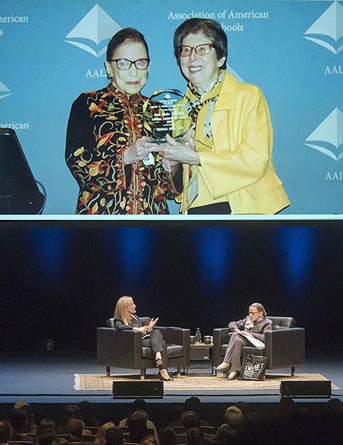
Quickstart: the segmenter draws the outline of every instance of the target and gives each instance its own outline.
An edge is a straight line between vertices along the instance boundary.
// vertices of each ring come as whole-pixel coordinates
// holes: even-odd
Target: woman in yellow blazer
[[[215,214],[275,214],[289,205],[289,200],[273,167],[272,156],[273,135],[268,106],[260,89],[254,85],[238,82],[232,75],[225,71],[227,54],[227,38],[219,23],[205,19],[190,19],[179,26],[174,35],[174,47],[177,60],[183,75],[188,81],[188,88],[178,107],[183,108],[186,116],[183,122],[185,129],[193,125],[193,133],[187,142],[183,144],[178,143],[172,138],[168,136],[168,145],[163,146],[160,151],[166,169],[176,171],[179,163],[183,163],[183,193],[179,199],[182,213]]]

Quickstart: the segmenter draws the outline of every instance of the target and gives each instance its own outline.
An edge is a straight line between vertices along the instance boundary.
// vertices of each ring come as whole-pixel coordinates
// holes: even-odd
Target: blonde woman
[[[159,378],[164,381],[169,381],[173,380],[169,375],[166,367],[167,365],[167,346],[162,336],[161,330],[153,329],[159,318],[152,318],[148,324],[143,324],[142,320],[136,315],[136,306],[131,296],[124,296],[118,299],[115,309],[114,320],[115,329],[119,331],[126,330],[131,330],[140,332],[143,334],[142,345],[151,347],[152,351],[155,356],[156,365],[159,369]]]
[[[106,445],[106,432],[111,428],[115,427],[115,426],[112,422],[108,422],[104,424],[98,429],[94,442],[94,445]]]

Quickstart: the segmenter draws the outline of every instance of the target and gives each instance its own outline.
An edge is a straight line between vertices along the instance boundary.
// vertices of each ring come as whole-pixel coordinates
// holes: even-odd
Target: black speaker
[[[283,396],[300,397],[324,397],[329,398],[331,395],[331,381],[281,381],[280,391],[282,398]]]
[[[114,398],[136,398],[140,397],[145,398],[163,398],[163,381],[147,381],[143,380],[141,381],[113,381],[113,385],[112,390]]]
[[[18,139],[14,130],[9,128],[0,128],[0,214],[37,214],[42,213],[45,203],[45,197],[40,191],[34,178]]]

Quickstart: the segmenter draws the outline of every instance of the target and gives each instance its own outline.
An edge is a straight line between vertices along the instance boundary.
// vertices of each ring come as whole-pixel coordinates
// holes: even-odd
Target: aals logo
[[[65,42],[69,43],[86,51],[98,58],[106,52],[107,40],[114,34],[122,28],[98,5],[95,5],[71,31],[67,34]]]
[[[310,27],[304,34],[305,38],[322,46],[335,54],[337,54],[343,51],[343,6],[336,0]]]
[[[10,91],[0,80],[0,99],[2,99],[10,95]]]
[[[308,137],[305,142],[305,144],[314,149],[319,151],[337,161],[343,158],[343,112],[336,107],[327,117]]]

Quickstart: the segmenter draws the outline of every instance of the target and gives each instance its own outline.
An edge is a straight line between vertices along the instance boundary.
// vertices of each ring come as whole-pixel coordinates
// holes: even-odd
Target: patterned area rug
[[[178,391],[201,390],[212,391],[235,390],[272,390],[279,389],[281,380],[303,381],[328,380],[320,374],[298,374],[294,376],[278,374],[266,375],[265,381],[244,381],[238,380],[228,381],[221,377],[217,377],[210,375],[204,375],[192,374],[180,378],[170,382],[164,382],[164,390]],[[140,376],[134,375],[127,375],[119,374],[110,376],[94,374],[74,374],[74,389],[91,391],[112,390],[112,383],[114,380],[127,381],[138,381]],[[156,376],[148,376],[146,380],[156,380]],[[339,389],[336,385],[332,384],[332,389]]]

